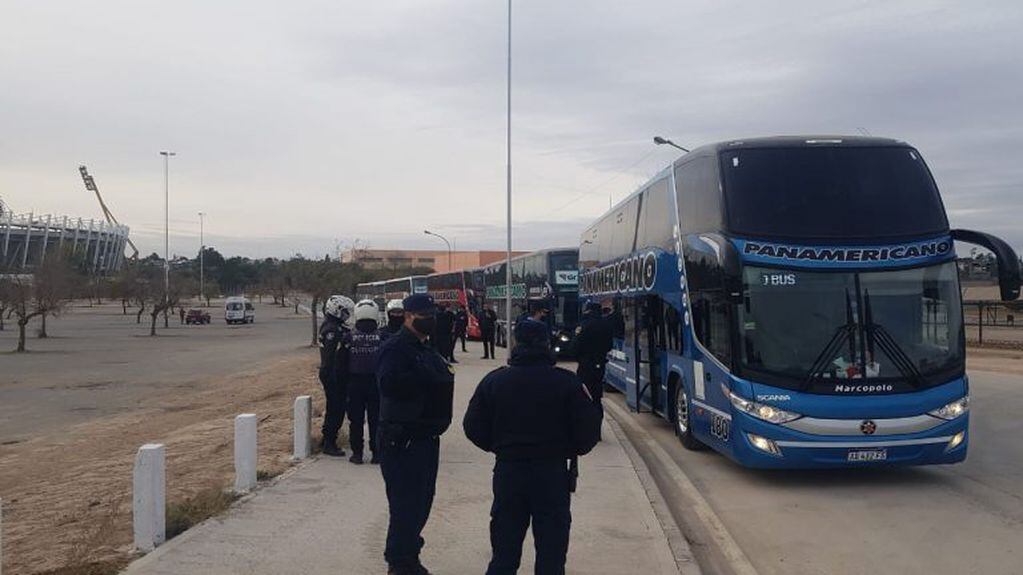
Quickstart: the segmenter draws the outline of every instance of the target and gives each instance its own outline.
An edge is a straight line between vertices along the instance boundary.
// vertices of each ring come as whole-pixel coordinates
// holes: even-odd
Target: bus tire
[[[691,408],[691,403],[684,385],[679,379],[673,387],[672,416],[672,421],[675,433],[683,447],[689,450],[696,451],[702,450],[706,447],[700,440],[696,438],[692,431],[692,426],[690,422]]]

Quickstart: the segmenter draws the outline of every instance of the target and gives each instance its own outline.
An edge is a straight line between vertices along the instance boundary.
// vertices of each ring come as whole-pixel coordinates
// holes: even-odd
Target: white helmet
[[[360,300],[355,306],[354,315],[355,322],[362,320],[373,320],[374,322],[378,321],[379,311],[375,302],[369,299]]]
[[[403,305],[403,301],[400,299],[390,299],[386,304],[386,313],[390,314],[390,313],[394,311],[398,311],[403,312],[404,310]]]
[[[346,323],[354,311],[355,303],[348,297],[341,295],[332,295],[326,301],[324,307],[324,313]]]

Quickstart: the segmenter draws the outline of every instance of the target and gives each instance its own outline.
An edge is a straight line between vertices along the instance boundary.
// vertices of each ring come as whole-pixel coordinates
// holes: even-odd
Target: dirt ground
[[[315,371],[316,351],[297,349],[258,371],[181,384],[179,393],[154,399],[151,405],[141,401],[137,410],[76,425],[68,432],[0,447],[0,491],[4,498],[4,573],[17,574],[45,573],[63,567],[77,567],[92,562],[124,559],[131,553],[131,480],[134,455],[139,446],[138,429],[144,429],[149,440],[166,444],[168,502],[182,500],[212,486],[229,486],[233,480],[233,416],[245,412],[257,413],[259,420],[259,470],[275,474],[288,467],[292,446],[292,406],[295,396],[306,394],[314,396],[314,413],[320,414],[322,400]]]

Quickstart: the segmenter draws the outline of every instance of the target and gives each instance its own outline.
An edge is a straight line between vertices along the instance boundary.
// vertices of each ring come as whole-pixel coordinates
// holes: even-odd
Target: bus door
[[[642,411],[642,406],[647,405],[653,413],[662,411],[663,393],[661,386],[661,360],[664,356],[665,330],[663,320],[663,302],[657,295],[649,295],[635,300],[637,309],[636,318],[637,325],[635,335],[637,383],[635,393],[635,401],[638,411]]]

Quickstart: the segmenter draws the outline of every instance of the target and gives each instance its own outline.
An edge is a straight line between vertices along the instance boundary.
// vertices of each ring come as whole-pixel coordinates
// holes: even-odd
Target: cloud
[[[6,46],[0,57],[0,196],[18,210],[96,216],[99,208],[78,180],[77,164],[88,163],[115,214],[133,228],[145,251],[159,249],[163,194],[162,148],[176,150],[171,177],[172,252],[191,253],[198,211],[208,212],[208,230],[229,254],[286,255],[293,248],[313,256],[359,238],[379,247],[426,247],[421,228],[450,229],[461,247],[503,247],[505,207],[505,5],[466,0],[367,2],[245,3],[114,1],[93,4],[19,1],[7,3],[0,31]],[[517,249],[573,243],[583,227],[673,159],[673,150],[652,147],[651,136],[665,135],[689,147],[718,140],[769,134],[869,132],[907,140],[922,150],[939,184],[953,224],[992,231],[1023,248],[1023,231],[1010,214],[1020,213],[1023,167],[1014,156],[1023,143],[1022,5],[1004,0],[969,6],[956,2],[877,3],[658,1],[637,5],[609,0],[553,2],[516,2],[514,16],[513,175]]]

